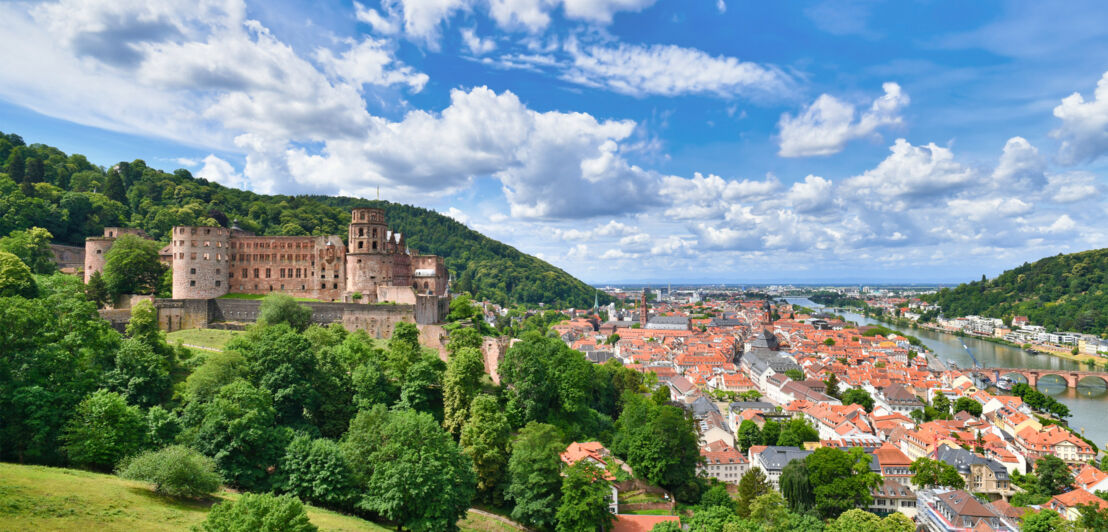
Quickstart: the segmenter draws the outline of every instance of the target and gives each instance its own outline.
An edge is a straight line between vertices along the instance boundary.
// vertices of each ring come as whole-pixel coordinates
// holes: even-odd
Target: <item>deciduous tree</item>
[[[138,408],[127,404],[123,397],[116,393],[104,390],[100,390],[89,396],[78,405],[73,417],[66,428],[64,439],[66,453],[71,461],[78,465],[103,470],[110,470],[120,459],[140,451],[146,442],[146,426],[144,416]]]
[[[477,493],[485,500],[497,505],[503,503],[503,481],[506,474],[510,454],[509,447],[511,430],[507,418],[497,400],[492,395],[482,394],[473,399],[470,418],[462,429],[460,443],[464,452],[472,459],[477,477]]]
[[[609,528],[615,517],[608,508],[613,491],[603,476],[603,471],[587,460],[579,460],[578,462],[566,468],[561,490],[561,502],[557,511],[557,532],[576,532],[588,530],[605,530]]]
[[[561,493],[560,467],[562,463],[559,456],[566,448],[559,430],[551,425],[533,422],[525,426],[514,439],[508,467],[508,486],[505,497],[514,503],[511,513],[511,518],[533,528],[552,529],[556,524],[556,512],[560,505]]]

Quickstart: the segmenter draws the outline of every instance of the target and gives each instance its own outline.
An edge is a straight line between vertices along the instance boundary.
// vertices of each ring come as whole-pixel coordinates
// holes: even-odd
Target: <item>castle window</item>
[[[337,289],[337,283],[334,283],[333,286],[334,289]]]
[[[182,252],[178,253],[178,259],[184,259],[184,254],[185,253]]]
[[[220,280],[216,280],[214,283],[216,287],[220,287],[221,286],[221,282]]]
[[[190,254],[190,260],[196,260],[197,256],[198,255],[194,252],[193,252],[191,253]]]
[[[203,260],[210,260],[210,254],[206,253],[204,254],[203,255]]]
[[[246,268],[242,268],[241,272],[241,276],[244,278],[248,278],[248,269]]]
[[[234,275],[233,270],[229,270],[229,271],[228,275],[229,279],[233,279]]]
[[[190,280],[190,287],[195,287],[196,285],[196,281],[194,280]]]
[[[285,285],[283,284],[281,284],[280,287],[281,290],[285,290]]]
[[[196,269],[194,268],[190,268],[190,274],[196,274]]]
[[[378,236],[378,232],[377,228],[374,228],[373,231],[373,238],[377,238]]]
[[[363,237],[364,235],[364,228],[361,228],[361,226],[358,230],[358,235],[359,237]]]
[[[221,274],[221,269],[217,268],[215,271],[216,276]]]
[[[372,244],[372,248],[373,250],[377,250],[378,246],[376,241],[375,240]]]
[[[279,271],[279,278],[284,278],[285,276],[285,270],[284,268],[280,268]]]
[[[222,255],[218,253],[216,255],[216,260],[218,261],[222,260]]]
[[[325,283],[321,283],[321,291],[323,288],[324,290],[326,286]]]
[[[197,247],[198,245],[198,241],[194,240],[191,241],[191,246],[193,247]]]
[[[102,254],[102,250],[101,249],[97,249],[96,252],[98,254]]]
[[[217,247],[222,247],[222,242],[218,241],[217,242]]]
[[[362,241],[358,241],[357,245],[358,249],[363,249],[364,245],[364,242]]]
[[[366,215],[364,211],[360,213],[360,219],[364,221],[366,219]]]
[[[206,229],[205,232],[205,234],[210,234],[210,229]]]
[[[271,277],[271,270],[270,268],[266,268],[266,273],[265,275],[267,279]],[[272,290],[272,285],[270,287]]]
[[[210,247],[210,241],[204,241],[204,247]]]

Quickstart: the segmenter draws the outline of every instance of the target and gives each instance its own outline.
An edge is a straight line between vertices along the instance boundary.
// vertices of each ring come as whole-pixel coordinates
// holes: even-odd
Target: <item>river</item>
[[[973,361],[963,344],[972,351],[973,356],[982,367],[994,367],[1073,370],[1084,369],[1077,362],[1044,354],[1032,355],[1019,348],[986,341],[971,337],[964,337],[923,329],[915,329],[893,326],[853,312],[839,312],[843,317],[860,325],[866,324],[881,325],[918,338],[943,361],[953,361],[961,368],[973,368]],[[1102,448],[1108,448],[1108,425],[1104,416],[1108,410],[1108,389],[1102,385],[1090,385],[1088,380],[1077,388],[1069,388],[1063,380],[1048,377],[1040,380],[1037,386],[1040,391],[1054,397],[1068,406],[1071,412],[1070,425]],[[805,298],[786,298],[791,303],[815,309],[823,307]]]

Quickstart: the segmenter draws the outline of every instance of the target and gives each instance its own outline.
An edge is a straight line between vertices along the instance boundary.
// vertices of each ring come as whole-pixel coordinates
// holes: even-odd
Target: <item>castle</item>
[[[419,296],[445,297],[448,289],[448,273],[441,257],[421,254],[408,248],[403,235],[389,230],[383,208],[353,208],[346,247],[340,236],[259,236],[236,227],[174,226],[170,243],[161,250],[161,258],[172,270],[172,295],[174,300],[211,299],[231,293],[262,294],[281,292],[292,296],[334,302],[415,304]],[[118,236],[129,234],[148,238],[140,229],[106,228],[103,236],[86,238],[84,269],[86,283],[93,272],[102,270],[106,254]]]

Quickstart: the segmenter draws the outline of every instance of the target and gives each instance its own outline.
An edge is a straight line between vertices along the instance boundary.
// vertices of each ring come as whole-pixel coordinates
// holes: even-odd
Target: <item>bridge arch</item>
[[[1108,388],[1108,375],[1084,375],[1078,377],[1077,387],[1101,387]]]
[[[1027,376],[1023,374],[1016,371],[1007,370],[1003,370],[999,372],[1001,377],[1006,377],[1010,379],[1015,383],[1020,383],[1029,384],[1030,382]]]

